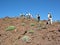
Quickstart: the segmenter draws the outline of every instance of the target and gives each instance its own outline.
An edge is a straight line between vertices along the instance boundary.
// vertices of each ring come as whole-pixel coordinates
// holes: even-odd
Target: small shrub
[[[15,28],[15,26],[10,26],[5,29],[8,31],[16,29]]]
[[[46,29],[46,26],[42,26],[42,29]]]
[[[25,23],[20,24],[23,26],[25,26]]]
[[[34,33],[34,30],[29,30],[29,33]]]
[[[32,26],[35,26],[35,24],[33,23],[29,24]]]
[[[41,27],[37,27],[37,30],[41,30]]]
[[[39,22],[41,26],[44,25],[44,22],[41,21]]]
[[[21,39],[25,42],[30,42],[30,39],[32,39],[28,36],[23,36]]]
[[[37,27],[41,27],[41,25],[39,24],[37,24]]]

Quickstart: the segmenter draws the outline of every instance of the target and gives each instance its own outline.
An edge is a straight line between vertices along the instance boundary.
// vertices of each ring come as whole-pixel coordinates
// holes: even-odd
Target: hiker
[[[25,15],[24,14],[20,14],[21,19],[22,18],[25,18]]]
[[[25,15],[28,17],[26,18],[31,19],[32,17],[33,16],[29,13]]]
[[[40,20],[40,15],[38,13],[37,17],[39,23]]]
[[[48,13],[48,24],[52,24],[52,17],[50,13]]]

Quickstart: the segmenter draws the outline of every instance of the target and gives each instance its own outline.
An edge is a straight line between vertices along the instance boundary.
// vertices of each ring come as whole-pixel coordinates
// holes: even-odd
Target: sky
[[[47,17],[49,12],[51,13],[53,20],[60,20],[60,0],[0,0],[0,18],[3,18],[7,16],[12,17],[16,16],[20,16],[21,13],[26,14],[27,13],[31,13],[32,14],[35,19],[36,17],[37,16],[35,15],[40,14],[41,20],[47,20],[49,18]]]

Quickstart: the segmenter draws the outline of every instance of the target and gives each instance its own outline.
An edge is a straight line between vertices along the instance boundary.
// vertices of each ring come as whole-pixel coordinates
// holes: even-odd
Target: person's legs
[[[38,23],[40,21],[40,17],[38,17]]]
[[[48,24],[50,24],[50,21],[48,21]]]
[[[50,24],[50,18],[48,18],[48,24]]]
[[[51,19],[51,25],[52,23],[52,17]]]
[[[52,18],[50,18],[50,24],[52,24]]]

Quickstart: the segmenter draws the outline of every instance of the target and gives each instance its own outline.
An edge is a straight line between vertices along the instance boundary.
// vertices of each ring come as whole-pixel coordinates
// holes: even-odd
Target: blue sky
[[[48,12],[50,12],[52,14],[53,18],[53,20],[60,20],[60,0],[0,0],[0,18],[2,18],[8,16],[12,17],[15,16],[19,16],[20,13],[24,13],[25,14],[30,12],[33,16],[34,17],[36,17],[36,14],[40,14],[41,18],[41,20],[44,19],[42,20],[47,19]]]

